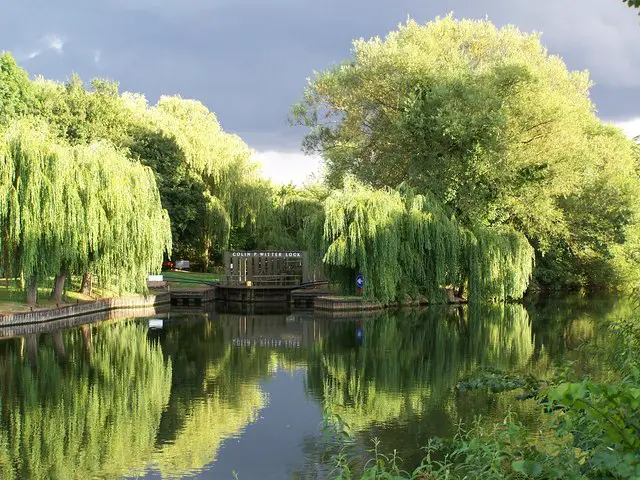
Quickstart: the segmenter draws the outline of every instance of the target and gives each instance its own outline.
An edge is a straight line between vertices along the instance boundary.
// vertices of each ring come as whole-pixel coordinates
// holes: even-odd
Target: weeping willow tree
[[[206,268],[210,260],[216,260],[231,243],[234,248],[246,249],[271,247],[277,244],[278,237],[263,235],[275,216],[271,183],[260,177],[258,164],[252,160],[252,151],[239,137],[224,131],[215,115],[200,102],[173,96],[162,96],[156,105],[150,106],[142,94],[120,93],[117,82],[95,79],[86,85],[75,74],[66,84],[40,79],[30,82],[26,72],[18,68],[10,56],[4,54],[3,59],[10,67],[2,79],[8,86],[10,103],[0,123],[10,125],[26,113],[44,123],[58,141],[83,148],[95,142],[107,142],[128,158],[139,161],[153,170],[162,206],[169,213],[173,250],[176,256],[191,259],[195,265],[201,258]],[[92,277],[86,275],[87,287]]]
[[[64,210],[64,203],[53,186],[51,174],[64,164],[58,149],[51,148],[47,135],[37,131],[29,134],[27,128],[9,128],[1,140],[0,147],[0,224],[2,231],[2,248],[4,259],[5,277],[25,275],[30,294],[27,299],[31,303],[35,303],[34,290],[38,279],[59,272],[61,256],[65,253],[55,248],[55,239],[60,237],[61,231],[65,228],[61,214]]]
[[[147,274],[159,272],[164,254],[171,251],[171,238],[168,214],[161,206],[160,199],[153,172],[149,168],[127,159],[107,144],[94,144],[88,147],[77,147],[75,151],[75,163],[83,176],[78,182],[81,198],[85,204],[86,225],[89,242],[86,259],[87,271],[95,273],[105,286],[114,287],[119,291],[145,291]]]
[[[38,480],[50,479],[119,478],[143,469],[152,456],[161,415],[169,399],[172,374],[171,362],[165,361],[160,345],[149,342],[146,328],[139,324],[121,322],[94,327],[90,348],[82,344],[86,341],[78,330],[63,334],[67,360],[63,365],[45,338],[37,352],[36,370],[16,349],[3,356],[3,381],[0,386],[0,477],[7,480],[29,479]]]
[[[109,145],[101,143],[71,147],[51,138],[46,129],[31,123],[18,122],[7,130],[0,140],[0,246],[3,253],[5,275],[26,278],[28,303],[35,303],[36,284],[57,276],[55,296],[59,299],[66,275],[90,273],[97,276],[103,285],[120,291],[146,291],[146,275],[160,270],[164,252],[171,249],[169,219],[161,204],[153,173],[150,169],[129,160]]]
[[[444,208],[429,195],[418,195],[404,185],[397,190],[385,188],[374,190],[347,176],[342,189],[332,191],[325,201],[323,210],[318,214],[307,218],[304,235],[309,249],[315,252],[311,259],[320,259],[330,279],[340,284],[346,293],[354,290],[354,279],[359,272],[365,277],[364,293],[366,297],[388,302],[404,299],[405,295],[426,295],[430,302],[444,301],[444,288],[454,288],[460,293],[467,287],[469,301],[496,299],[520,298],[526,289],[532,272],[534,252],[524,236],[510,229],[464,228],[445,212]]]

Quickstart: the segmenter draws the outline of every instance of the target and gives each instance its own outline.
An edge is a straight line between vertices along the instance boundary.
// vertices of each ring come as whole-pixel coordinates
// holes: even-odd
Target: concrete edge
[[[98,300],[90,302],[51,309],[26,312],[19,312],[8,314],[0,315],[0,328],[22,325],[38,324],[80,316],[106,312],[123,309],[133,310],[138,309],[151,308],[171,303],[171,295],[169,293],[158,295],[150,295],[146,297],[126,297]]]

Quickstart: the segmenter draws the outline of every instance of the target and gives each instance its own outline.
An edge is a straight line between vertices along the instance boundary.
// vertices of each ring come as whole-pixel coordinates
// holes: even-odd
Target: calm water
[[[161,314],[162,326],[145,319],[99,323],[51,333],[0,340],[0,479],[171,478],[232,479],[234,470],[240,480],[324,478],[330,466],[320,426],[325,408],[340,414],[353,429],[357,445],[369,450],[373,437],[379,438],[383,452],[398,449],[408,465],[419,461],[422,447],[431,436],[450,437],[459,421],[469,422],[477,415],[500,421],[510,407],[525,422],[535,422],[536,410],[532,403],[514,401],[509,393],[491,397],[478,392],[456,392],[456,382],[482,367],[543,373],[565,357],[579,360],[587,368],[597,368],[598,360],[575,349],[585,340],[599,340],[603,318],[627,313],[624,303],[602,298],[597,300],[552,300],[532,306],[438,308],[381,315],[365,319],[330,320],[299,312],[265,315],[209,312]]]

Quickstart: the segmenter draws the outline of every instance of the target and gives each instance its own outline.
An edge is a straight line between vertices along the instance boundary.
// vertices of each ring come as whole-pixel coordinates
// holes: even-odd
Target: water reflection
[[[582,301],[539,304],[430,309],[382,314],[369,319],[335,320],[319,318],[309,313],[171,313],[160,329],[149,329],[146,321],[108,323],[0,341],[0,479],[163,477],[231,478],[231,469],[239,472],[241,480],[256,478],[322,478],[325,447],[318,428],[323,407],[340,414],[355,430],[358,442],[366,448],[374,435],[381,440],[383,450],[399,449],[408,463],[419,461],[421,447],[431,435],[451,436],[459,419],[467,421],[477,414],[500,420],[509,407],[526,416],[532,409],[508,396],[489,397],[480,392],[459,393],[453,388],[459,379],[481,367],[542,372],[586,339],[599,338],[598,319],[626,312],[612,300],[593,303]],[[273,403],[274,389],[289,388],[287,409]],[[279,450],[275,442],[299,446],[295,449]],[[230,448],[230,439],[243,439],[242,447]],[[595,358],[585,358],[585,368],[598,362]],[[274,429],[291,423],[306,427]]]
[[[309,392],[331,411],[337,413],[357,432],[361,433],[364,445],[373,432],[381,440],[383,449],[399,448],[406,455],[411,452],[419,456],[419,448],[432,436],[452,436],[457,421],[468,411],[492,413],[487,397],[477,394],[471,403],[466,395],[462,405],[453,388],[459,379],[481,366],[507,370],[522,367],[530,360],[534,350],[531,322],[526,310],[520,305],[475,308],[429,309],[425,311],[383,315],[364,323],[364,333],[359,332],[360,324],[345,323],[334,329],[310,353],[308,373]],[[359,346],[358,339],[362,335],[364,340]],[[407,435],[409,427],[413,433]]]
[[[258,411],[266,405],[266,399],[258,384],[259,379],[268,375],[271,367],[271,356],[269,351],[238,351],[224,338],[228,336],[222,323],[203,318],[188,319],[155,333],[162,345],[165,356],[171,360],[177,374],[172,377],[170,401],[163,416],[157,439],[158,448],[152,459],[153,469],[157,469],[163,478],[180,476],[196,472],[210,462],[215,462],[217,452],[224,440],[239,435],[248,424],[256,420]]]
[[[132,322],[98,328],[99,334],[94,337],[82,335],[81,329],[44,336],[30,335],[23,339],[3,342],[0,349],[3,374],[0,390],[0,409],[2,413],[0,436],[0,479],[66,479],[96,477],[116,478],[133,469],[142,468],[153,451],[160,417],[169,397],[172,371],[170,362],[165,361],[158,346],[148,341],[145,328]]]

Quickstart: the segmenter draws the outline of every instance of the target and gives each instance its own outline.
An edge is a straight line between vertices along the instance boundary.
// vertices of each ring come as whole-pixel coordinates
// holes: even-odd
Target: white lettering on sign
[[[235,347],[247,347],[256,346],[265,347],[288,348],[300,348],[301,344],[300,340],[288,340],[265,338],[234,338],[231,344]]]

